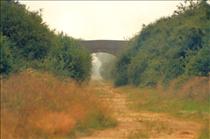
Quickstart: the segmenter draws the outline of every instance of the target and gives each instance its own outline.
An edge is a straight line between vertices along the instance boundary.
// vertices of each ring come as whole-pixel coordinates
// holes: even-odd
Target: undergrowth
[[[1,79],[1,138],[10,139],[48,139],[72,137],[76,138],[78,136],[84,134],[89,133],[93,130],[106,128],[116,126],[116,121],[108,114],[109,112],[108,108],[104,106],[98,101],[94,95],[96,90],[90,86],[84,85],[77,85],[74,81],[66,79],[59,79],[47,73],[34,71],[35,70],[30,70],[15,74],[6,79]]]
[[[209,85],[208,77],[196,77],[188,80],[177,87],[175,81],[174,81],[166,88],[159,86],[155,88],[139,88],[132,86],[127,86],[119,88],[123,92],[127,92],[128,99],[134,103],[130,103],[129,107],[134,110],[139,111],[148,111],[162,113],[167,113],[179,118],[189,120],[195,120],[203,124],[203,128],[200,135],[200,139],[206,139],[210,137],[210,133],[209,129],[210,125],[209,123],[210,119],[210,94],[209,89],[210,83]],[[134,138],[138,135],[134,134]]]

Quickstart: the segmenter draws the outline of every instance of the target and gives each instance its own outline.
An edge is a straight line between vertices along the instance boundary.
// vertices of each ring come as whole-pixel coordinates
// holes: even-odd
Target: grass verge
[[[74,138],[81,135],[89,133],[93,130],[98,130],[106,128],[115,126],[116,122],[109,114],[109,110],[99,102],[94,94],[96,94],[95,89],[89,86],[85,85],[79,85],[74,82],[70,80],[65,79],[59,79],[47,73],[43,73],[31,70],[29,70],[13,75],[6,79],[1,79],[1,138],[14,139],[60,139],[73,137]]]
[[[178,118],[189,120],[195,120],[203,124],[203,128],[200,134],[200,135],[199,139],[206,139],[210,137],[210,131],[209,129],[210,125],[209,120],[210,122],[210,113],[209,88],[209,84],[208,79],[200,78],[194,78],[183,84],[179,89],[169,86],[169,88],[168,89],[156,88],[139,88],[131,86],[129,86],[118,88],[122,91],[119,92],[125,92],[128,96],[129,101],[133,102],[134,103],[129,103],[129,107],[134,110],[137,111],[147,111],[161,113],[167,113],[174,116]],[[141,136],[142,132],[141,132],[133,134],[133,138],[135,139],[135,136]]]

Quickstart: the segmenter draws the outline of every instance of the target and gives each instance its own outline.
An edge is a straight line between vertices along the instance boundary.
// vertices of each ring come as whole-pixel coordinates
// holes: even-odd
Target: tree
[[[210,47],[206,47],[200,50],[199,51],[196,55],[192,56],[190,57],[192,57],[190,61],[189,62],[186,66],[186,70],[187,74],[197,76],[208,76],[210,72]]]
[[[55,73],[63,76],[67,76],[75,79],[78,81],[82,81],[89,78],[90,74],[91,64],[91,57],[89,53],[83,48],[79,46],[78,42],[72,38],[62,34],[59,34],[57,38],[58,44],[59,42],[59,47],[55,48],[52,52],[48,59],[49,65],[50,70],[51,70]]]
[[[1,21],[0,23],[1,31],[3,35],[9,37],[9,39],[15,43],[16,50],[22,57],[23,58],[27,60],[33,60],[42,59],[47,56],[48,52],[49,52],[50,46],[54,45],[53,42],[53,32],[50,31],[47,26],[42,21],[42,19],[38,12],[30,12],[26,10],[25,6],[18,3],[15,3],[3,1],[1,3]]]
[[[120,85],[131,84],[143,86],[155,86],[158,82],[167,83],[172,80],[180,77],[203,76],[208,76],[209,72],[209,54],[210,44],[209,40],[210,32],[210,5],[205,2],[201,2],[197,3],[193,1],[189,1],[189,5],[187,6],[183,5],[177,9],[181,12],[178,15],[169,17],[162,18],[144,27],[138,35],[134,36],[130,41],[129,45],[131,45],[129,49],[122,54],[117,61],[115,75],[115,81],[116,85]]]
[[[7,37],[6,39],[6,37],[2,35],[2,34],[1,32],[0,38],[1,42],[0,49],[1,58],[0,59],[0,74],[6,75],[7,74],[8,74],[14,70],[14,60],[11,50],[11,48],[14,44],[9,41]]]
[[[8,74],[12,72],[27,68],[33,68],[41,70],[46,70],[58,75],[65,76],[81,81],[88,79],[90,74],[91,62],[91,56],[85,49],[80,47],[75,39],[63,34],[56,34],[53,29],[52,32],[44,22],[43,24],[42,18],[40,12],[31,12],[26,9],[25,5],[16,2],[10,1],[1,1],[1,5],[0,9],[1,13],[1,20],[0,24],[1,34],[1,65],[0,74]]]

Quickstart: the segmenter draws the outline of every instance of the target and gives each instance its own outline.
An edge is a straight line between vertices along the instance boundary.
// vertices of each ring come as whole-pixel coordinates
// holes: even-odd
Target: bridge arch
[[[111,54],[116,56],[124,49],[128,46],[128,41],[118,40],[90,40],[86,41],[80,41],[80,45],[83,47],[84,47],[90,51],[92,53],[102,52]]]

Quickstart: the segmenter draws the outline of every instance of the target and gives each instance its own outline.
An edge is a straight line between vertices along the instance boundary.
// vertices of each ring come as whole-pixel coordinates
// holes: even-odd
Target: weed
[[[86,131],[90,129],[101,129],[114,126],[116,122],[108,114],[108,110],[98,101],[94,95],[97,91],[93,88],[85,85],[78,85],[74,82],[70,80],[62,80],[55,77],[47,73],[43,73],[32,70],[29,71],[26,71],[13,75],[7,79],[2,79],[1,94],[1,132],[2,130],[1,138],[14,139],[24,138],[33,139],[52,138],[72,136],[73,131],[79,130],[78,131],[82,130]]]
[[[149,137],[148,132],[143,131],[139,130],[141,131],[134,132],[129,135],[128,139],[148,139]]]

